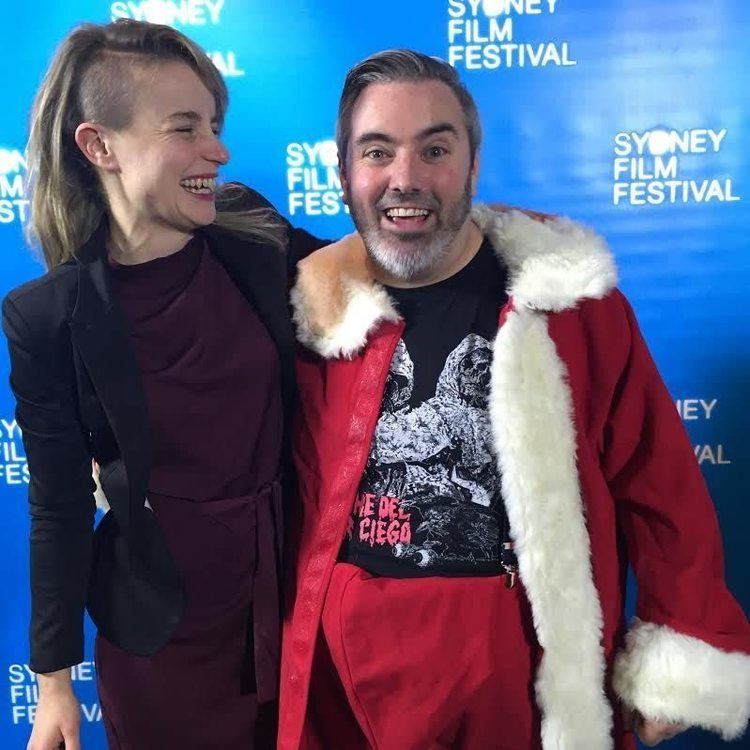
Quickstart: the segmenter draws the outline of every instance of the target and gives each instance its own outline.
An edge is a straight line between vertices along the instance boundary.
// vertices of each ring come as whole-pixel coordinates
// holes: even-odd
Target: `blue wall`
[[[379,49],[410,46],[453,61],[478,101],[486,133],[478,198],[568,215],[594,226],[608,238],[620,263],[623,288],[633,303],[655,357],[685,421],[715,499],[725,539],[728,581],[745,608],[750,602],[747,541],[750,536],[750,512],[742,505],[750,483],[748,389],[750,378],[750,249],[746,231],[750,225],[750,98],[748,52],[750,8],[744,0],[442,0],[381,1],[370,6],[345,0],[266,2],[262,0],[78,0],[74,3],[7,1],[3,6],[0,42],[4,63],[0,101],[0,295],[43,270],[23,243],[26,120],[30,103],[55,46],[75,23],[127,16],[172,23],[206,47],[226,76],[232,96],[225,137],[233,157],[223,177],[242,180],[263,192],[291,221],[325,237],[350,231],[350,220],[340,200],[332,140],[336,106],[344,74],[353,63]],[[35,701],[35,681],[26,668],[28,621],[26,467],[7,382],[7,356],[0,350],[0,560],[5,575],[4,604],[0,617],[0,668],[7,676],[8,691],[0,706],[0,748],[25,748]],[[84,708],[84,748],[104,748],[89,637],[88,660],[74,674]],[[674,748],[719,748],[720,741],[694,730],[671,743]]]

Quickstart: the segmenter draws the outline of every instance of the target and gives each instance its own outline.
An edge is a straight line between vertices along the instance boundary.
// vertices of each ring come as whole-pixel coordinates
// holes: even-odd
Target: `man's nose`
[[[424,189],[423,168],[422,163],[417,154],[409,152],[402,152],[393,159],[390,172],[389,189],[403,193],[414,192],[418,192]]]

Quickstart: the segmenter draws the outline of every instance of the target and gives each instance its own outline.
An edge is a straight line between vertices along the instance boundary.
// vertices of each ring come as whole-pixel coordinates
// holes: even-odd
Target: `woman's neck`
[[[117,263],[124,265],[133,265],[168,256],[180,251],[188,242],[192,238],[192,234],[171,229],[144,228],[136,225],[125,226],[110,216],[110,229],[107,241],[107,250],[110,257]]]

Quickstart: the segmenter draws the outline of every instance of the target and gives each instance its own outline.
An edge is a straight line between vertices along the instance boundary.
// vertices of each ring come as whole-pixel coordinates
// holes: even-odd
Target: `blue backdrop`
[[[592,225],[609,239],[621,267],[622,288],[632,301],[654,355],[693,440],[697,456],[713,494],[724,533],[728,582],[746,609],[750,601],[747,544],[750,514],[743,504],[750,481],[748,391],[750,375],[749,243],[750,211],[750,88],[747,84],[750,7],[744,0],[386,0],[371,5],[343,0],[139,0],[78,0],[74,3],[6,1],[3,6],[0,42],[4,65],[0,95],[0,294],[44,270],[24,245],[22,234],[26,213],[24,147],[29,106],[56,44],[75,23],[130,17],[173,24],[202,44],[228,79],[231,101],[225,136],[233,157],[223,177],[242,180],[260,190],[293,222],[325,237],[348,232],[352,226],[340,198],[333,133],[337,100],[346,70],[373,51],[405,45],[450,60],[478,100],[485,133],[478,198],[568,215]],[[34,677],[27,668],[27,469],[7,378],[7,355],[0,349],[0,567],[4,572],[4,604],[0,618],[0,666],[7,675],[8,691],[0,713],[0,748],[25,748],[37,696]],[[89,629],[87,661],[73,671],[83,706],[84,748],[104,748]],[[672,742],[674,748],[719,748],[723,743],[696,730]]]

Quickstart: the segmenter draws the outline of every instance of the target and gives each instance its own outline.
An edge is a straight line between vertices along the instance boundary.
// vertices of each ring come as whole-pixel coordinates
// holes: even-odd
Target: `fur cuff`
[[[637,710],[646,717],[700,727],[720,733],[725,740],[735,739],[743,732],[750,713],[750,656],[737,652],[725,652],[694,637],[681,634],[668,627],[651,624],[636,619],[626,638],[626,648],[616,659],[613,680],[614,691],[626,705]]]

